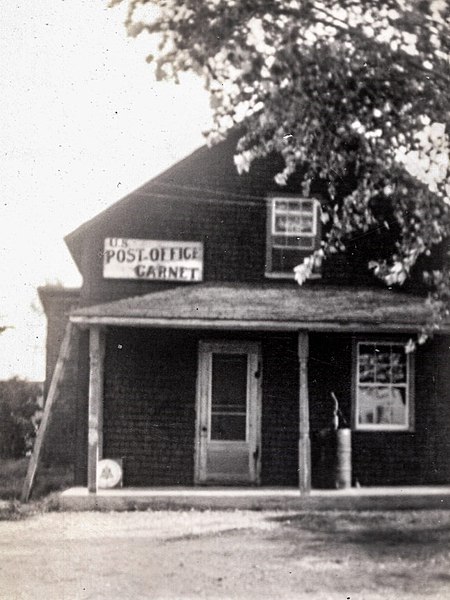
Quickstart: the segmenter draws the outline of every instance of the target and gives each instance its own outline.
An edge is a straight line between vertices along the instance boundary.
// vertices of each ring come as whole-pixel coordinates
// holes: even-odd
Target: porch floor
[[[194,509],[203,510],[208,509],[225,510],[229,509],[264,510],[391,510],[450,509],[450,486],[361,487],[342,490],[313,489],[309,495],[301,495],[297,488],[274,488],[200,487],[196,488],[176,487],[152,488],[125,488],[106,490],[99,490],[97,494],[89,493],[86,487],[71,487],[59,495],[59,506],[65,510],[131,510]]]

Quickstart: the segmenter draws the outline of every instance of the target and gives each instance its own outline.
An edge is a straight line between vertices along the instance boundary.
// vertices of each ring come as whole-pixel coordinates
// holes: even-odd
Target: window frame
[[[352,366],[352,424],[355,431],[376,433],[377,432],[413,432],[415,419],[414,372],[414,352],[405,352],[406,364],[406,381],[403,383],[364,382],[360,383],[359,378],[359,361],[360,355],[359,348],[364,345],[373,346],[399,346],[405,348],[407,340],[381,338],[353,339]],[[359,423],[359,389],[360,385],[370,387],[382,387],[388,389],[394,387],[400,387],[405,390],[406,408],[406,416],[404,424],[374,423]]]
[[[294,279],[294,271],[274,271],[272,253],[273,249],[295,251],[306,254],[312,254],[318,247],[318,238],[321,234],[320,211],[320,201],[316,198],[311,198],[291,193],[287,194],[279,193],[273,193],[267,197],[266,213],[266,253],[265,274],[266,278]],[[313,221],[312,232],[307,232],[298,237],[310,238],[312,241],[311,247],[294,246],[284,245],[274,243],[274,237],[295,237],[295,234],[284,233],[275,231],[275,221],[276,215],[275,204],[277,200],[288,201],[312,202],[312,217]],[[310,278],[315,279],[321,277],[321,273],[313,273]],[[303,259],[299,257],[299,265]],[[288,209],[285,213],[293,212]]]
[[[313,199],[298,197],[289,198],[274,196],[272,197],[271,216],[271,237],[278,237],[291,238],[296,237],[309,238],[313,239],[317,237],[317,210],[316,201]],[[276,204],[277,201],[294,202],[300,202],[300,210],[298,214],[309,214],[312,218],[312,232],[303,232],[297,235],[295,233],[285,232],[276,232],[276,217],[281,214],[288,215],[298,212],[291,209],[277,209]],[[304,250],[302,251],[314,250],[314,245],[310,247],[295,245],[280,244],[272,243],[272,248],[287,248],[295,250]],[[311,214],[306,212],[304,209],[302,211],[301,205],[307,202],[312,205]]]

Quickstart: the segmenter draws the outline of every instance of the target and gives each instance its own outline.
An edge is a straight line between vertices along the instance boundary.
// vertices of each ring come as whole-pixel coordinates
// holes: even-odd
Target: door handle
[[[201,429],[202,432],[206,433],[207,431],[207,427],[205,426],[204,425]]]

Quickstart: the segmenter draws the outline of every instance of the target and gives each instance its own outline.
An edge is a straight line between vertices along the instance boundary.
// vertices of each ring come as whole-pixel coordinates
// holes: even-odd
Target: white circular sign
[[[121,481],[122,477],[122,469],[118,462],[110,459],[104,459],[98,462],[98,487],[102,489],[109,488],[113,488],[117,486]]]

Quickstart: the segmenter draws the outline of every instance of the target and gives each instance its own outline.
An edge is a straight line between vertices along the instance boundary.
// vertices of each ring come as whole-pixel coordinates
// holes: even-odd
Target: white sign
[[[198,242],[149,240],[122,238],[105,238],[104,246],[103,277],[110,279],[130,279],[198,282],[203,280],[203,244]]]
[[[98,462],[97,469],[97,483],[99,488],[104,489],[118,487],[122,482],[122,467],[117,461],[109,459],[103,459]]]

